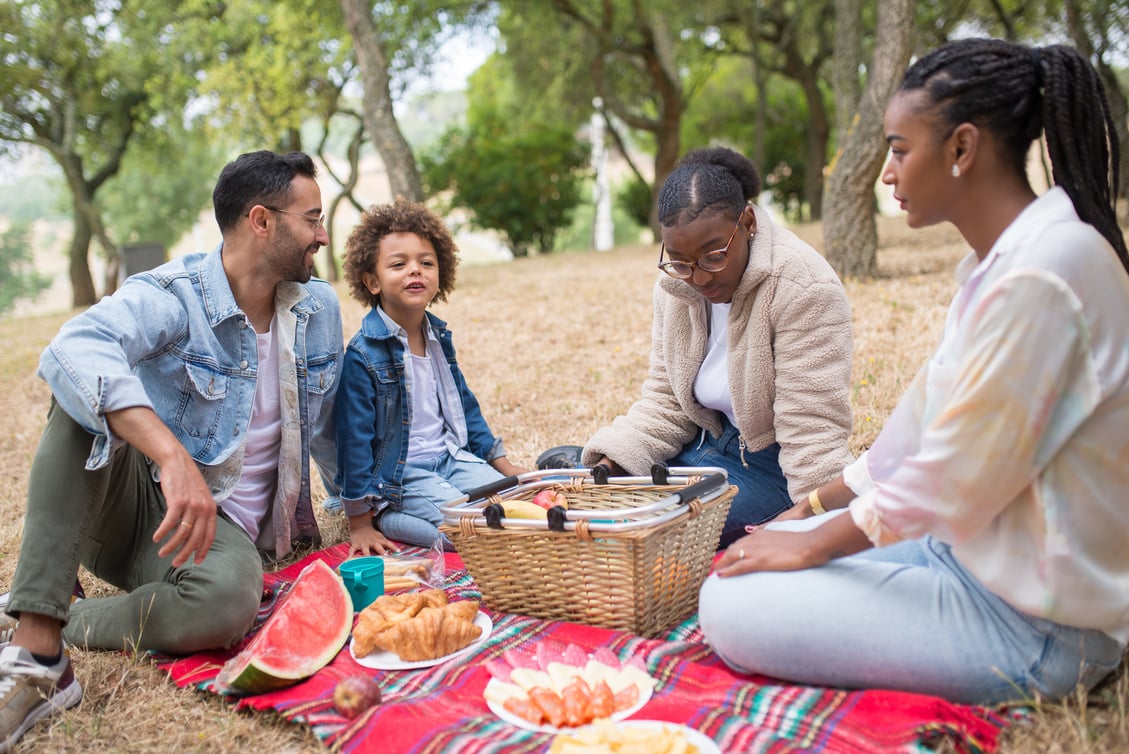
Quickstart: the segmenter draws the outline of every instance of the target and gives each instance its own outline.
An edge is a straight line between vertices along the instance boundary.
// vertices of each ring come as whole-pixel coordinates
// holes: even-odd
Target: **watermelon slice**
[[[217,691],[232,690],[247,694],[257,694],[289,686],[312,675],[331,661],[343,647],[351,630],[354,616],[351,598],[339,576],[323,560],[316,560],[301,571],[288,592],[258,633],[242,651],[227,661],[216,680]]]

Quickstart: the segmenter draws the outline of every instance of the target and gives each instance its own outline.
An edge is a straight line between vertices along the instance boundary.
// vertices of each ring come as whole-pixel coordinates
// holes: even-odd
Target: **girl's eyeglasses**
[[[663,272],[677,279],[687,279],[692,276],[695,267],[709,273],[717,273],[722,271],[727,267],[729,248],[741,223],[740,215],[729,239],[725,246],[719,249],[707,252],[699,256],[697,260],[691,262],[670,260],[666,262],[662,261],[665,254],[665,241],[660,244],[660,254],[658,266]]]

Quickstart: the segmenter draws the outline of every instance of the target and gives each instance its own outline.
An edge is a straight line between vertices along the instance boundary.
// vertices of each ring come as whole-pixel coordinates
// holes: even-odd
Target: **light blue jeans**
[[[701,588],[699,609],[702,629],[714,652],[735,670],[806,684],[846,688],[882,688],[933,694],[961,703],[991,704],[1032,699],[1037,694],[1046,699],[1061,699],[1081,684],[1088,689],[1120,665],[1123,647],[1103,632],[1065,626],[1022,613],[985,588],[955,560],[948,545],[929,537],[864,552],[803,571],[754,573],[723,579],[711,574]]]
[[[722,434],[716,438],[707,432],[687,443],[679,453],[666,463],[670,466],[717,466],[727,469],[729,483],[738,486],[738,492],[732,503],[716,547],[722,549],[746,534],[744,527],[750,524],[758,524],[771,518],[792,506],[784,476],[779,463],[780,444],[774,443],[759,451],[741,453],[739,431],[725,419]]]
[[[451,549],[450,541],[440,534],[437,527],[444,520],[440,507],[456,499],[470,490],[501,479],[503,475],[483,460],[456,460],[448,452],[434,458],[406,463],[402,483],[402,498],[399,510],[388,508],[379,516],[378,527],[385,536],[395,541],[429,548],[441,539],[445,549]]]

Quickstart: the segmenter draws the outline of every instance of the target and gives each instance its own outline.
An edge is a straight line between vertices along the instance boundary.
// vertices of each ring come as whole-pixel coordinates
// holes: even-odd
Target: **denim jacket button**
[[[248,362],[245,360],[241,360],[240,363],[240,368],[245,370],[248,366]]]

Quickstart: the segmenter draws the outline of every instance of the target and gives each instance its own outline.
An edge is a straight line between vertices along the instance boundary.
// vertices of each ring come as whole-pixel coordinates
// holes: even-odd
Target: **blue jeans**
[[[434,458],[406,463],[402,483],[402,500],[398,509],[386,509],[377,520],[380,532],[394,541],[430,548],[441,536],[437,527],[444,519],[439,507],[456,499],[468,491],[502,478],[502,474],[483,460],[457,460],[446,452]],[[450,541],[443,535],[442,540],[445,550],[450,548]]]
[[[739,446],[739,432],[726,420],[721,437],[715,438],[707,432],[686,444],[678,454],[666,463],[671,466],[717,466],[727,469],[729,483],[737,485],[738,489],[723,527],[718,548],[723,549],[745,534],[744,527],[749,524],[757,524],[769,519],[792,506],[785,479],[778,460],[780,448],[776,442],[759,451],[741,453]]]
[[[761,572],[723,579],[711,574],[701,588],[699,609],[702,629],[714,652],[735,670],[807,684],[847,688],[883,688],[930,694],[967,704],[993,704],[1034,698],[1061,699],[1081,684],[1089,689],[1120,664],[1122,649],[1118,641],[1099,631],[1069,627],[1022,613],[980,584],[953,556],[949,546],[929,536],[839,559],[817,568],[788,572]]]

